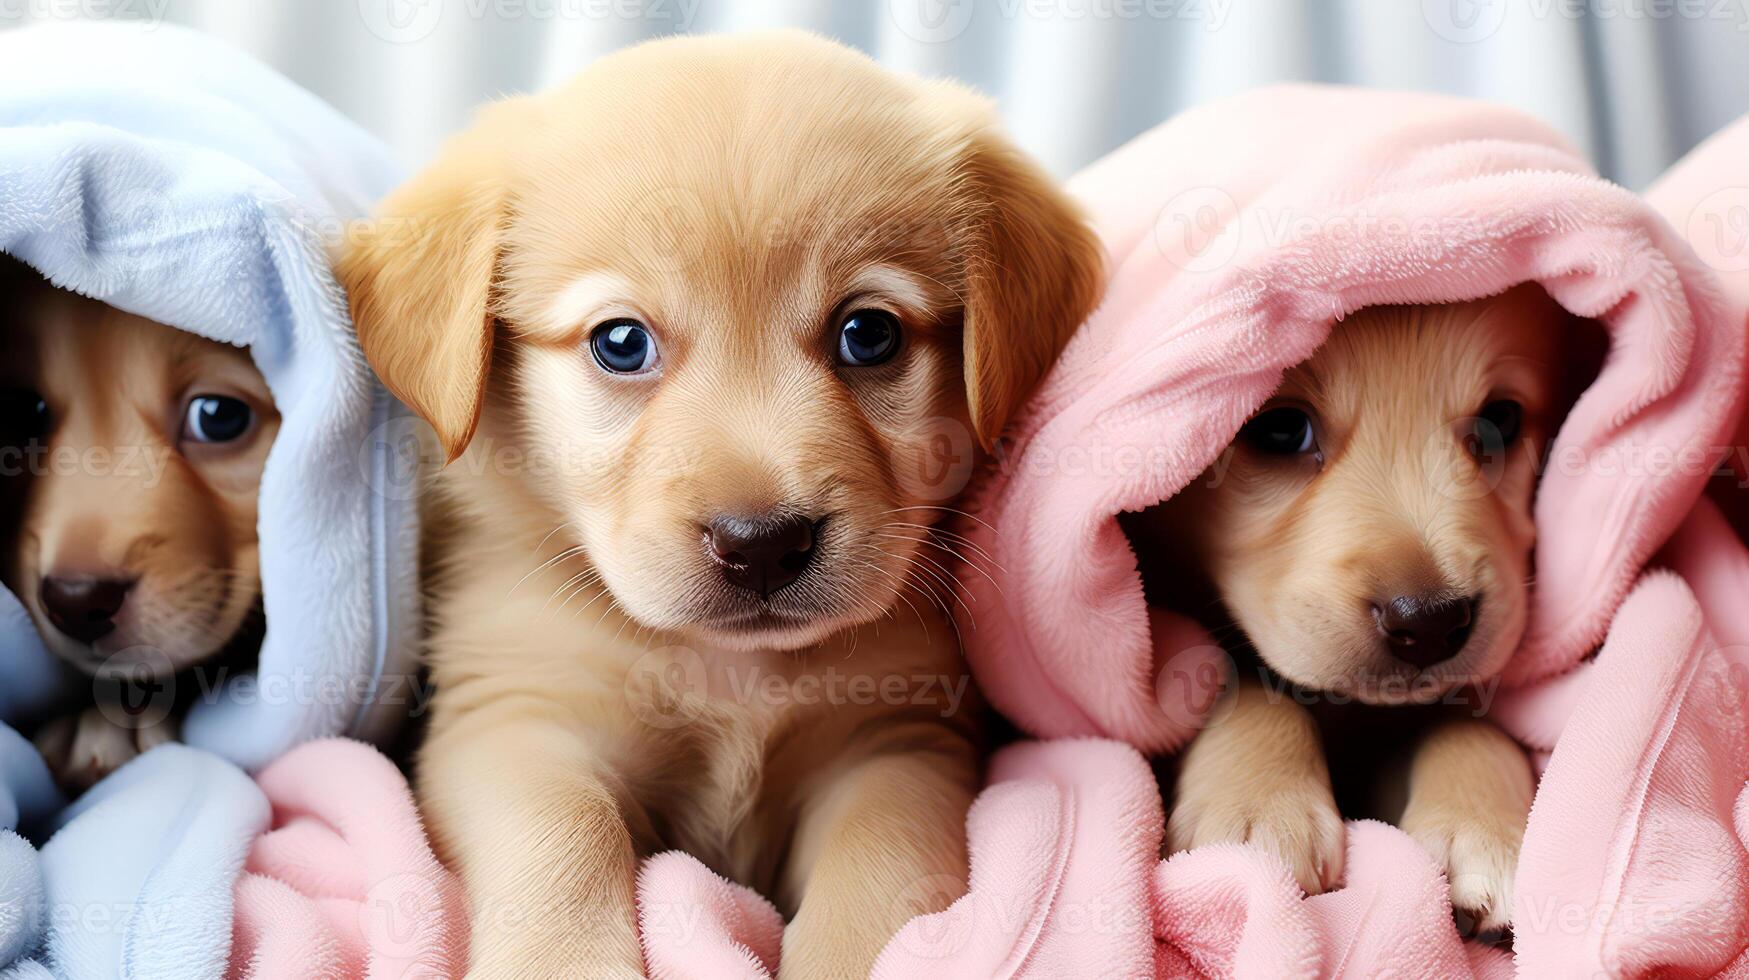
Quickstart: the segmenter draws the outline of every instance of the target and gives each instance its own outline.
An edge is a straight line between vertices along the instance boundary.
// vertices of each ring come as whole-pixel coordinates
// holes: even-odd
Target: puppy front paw
[[[1181,782],[1167,826],[1168,848],[1174,852],[1215,842],[1255,843],[1280,858],[1307,895],[1322,893],[1341,884],[1344,865],[1345,827],[1328,784],[1310,777],[1283,786],[1252,778],[1193,788]]]
[[[175,739],[175,727],[167,720],[154,725],[132,727],[118,724],[97,707],[53,719],[38,730],[34,740],[58,785],[71,795],[79,795],[115,770],[151,748]]]
[[[1420,820],[1406,820],[1403,829],[1418,841],[1447,873],[1453,910],[1460,914],[1460,929],[1470,935],[1501,930],[1511,923],[1514,878],[1524,830],[1492,821],[1445,819],[1424,814]]]

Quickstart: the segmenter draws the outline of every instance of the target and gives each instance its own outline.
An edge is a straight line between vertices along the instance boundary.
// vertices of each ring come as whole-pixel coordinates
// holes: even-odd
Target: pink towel
[[[765,980],[777,973],[784,921],[774,907],[754,891],[720,877],[690,855],[670,851],[644,860],[637,879],[638,919],[648,975],[654,980],[689,980],[705,976],[721,980]]]
[[[1653,573],[1625,602],[1542,777],[1520,859],[1513,921],[1520,972],[1526,976],[1714,976],[1735,962],[1742,967],[1749,942],[1749,688],[1744,685],[1742,650],[1722,652],[1689,588],[1675,574]],[[1727,529],[1710,505],[1704,505],[1673,546],[1674,564],[1703,594],[1727,584],[1702,565]],[[1743,627],[1741,590],[1727,604]],[[1743,587],[1745,569],[1739,561],[1729,585]]]
[[[1181,853],[1160,864],[1156,877],[1155,912],[1160,948],[1158,977],[1409,976],[1453,978],[1499,978],[1512,976],[1511,957],[1496,948],[1463,943],[1453,927],[1449,892],[1441,870],[1415,841],[1394,828],[1371,820],[1348,824],[1345,884],[1341,889],[1306,899],[1283,864],[1258,849],[1237,845],[1217,845]]]
[[[1054,978],[1149,977],[1154,957],[1149,899],[1151,871],[1157,862],[1164,824],[1162,805],[1151,771],[1133,748],[1098,740],[1064,740],[1051,743],[1025,743],[1002,750],[991,763],[989,787],[980,795],[967,819],[972,872],[968,894],[943,912],[913,920],[886,946],[872,974],[876,980],[915,980],[999,977]]]
[[[467,963],[467,905],[458,881],[432,855],[404,777],[385,757],[364,744],[341,738],[304,744],[268,766],[256,779],[272,805],[272,828],[257,839],[237,884],[230,973],[231,978],[320,980],[460,977]]]
[[[913,920],[884,948],[871,975],[878,980],[969,980],[999,977],[1069,980],[1078,978],[1152,976],[1154,955],[1150,881],[1164,831],[1161,801],[1149,768],[1132,748],[1103,740],[1069,740],[1011,746],[992,759],[989,786],[967,817],[972,867],[970,892],[945,911]],[[685,980],[702,977],[761,980],[777,973],[782,923],[774,908],[751,892],[723,880],[691,857],[673,852],[646,860],[638,879],[638,903],[648,971],[654,980]]]
[[[1647,193],[1647,200],[1689,239],[1697,255],[1719,275],[1739,323],[1749,318],[1749,217],[1749,116],[1745,116],[1713,136],[1672,167]],[[1744,413],[1738,426],[1729,463],[1740,483],[1719,485],[1722,492],[1715,495],[1741,535],[1749,535],[1749,427],[1749,412]]]
[[[977,628],[964,630],[976,677],[998,708],[1034,734],[1115,736],[1148,751],[1173,750],[1194,732],[1217,672],[1207,668],[1217,652],[1193,622],[1146,608],[1134,557],[1114,515],[1168,498],[1209,465],[1292,366],[1310,356],[1340,317],[1371,304],[1470,300],[1535,280],[1568,310],[1604,324],[1612,354],[1559,433],[1538,497],[1537,587],[1525,641],[1505,673],[1508,684],[1524,684],[1566,671],[1596,646],[1640,569],[1691,508],[1735,418],[1744,345],[1742,323],[1729,316],[1713,278],[1666,222],[1630,193],[1601,180],[1558,135],[1532,119],[1495,106],[1447,97],[1313,87],[1267,89],[1192,110],[1126,145],[1072,180],[1111,254],[1112,282],[1104,303],[1073,341],[1013,430],[1007,452],[973,501],[977,519],[961,529],[991,556],[993,579],[967,576],[967,606],[977,610]]]
[[[1534,808],[1519,868],[1514,915],[1521,972],[1629,976],[1749,976],[1749,606],[1749,552],[1732,528],[1749,528],[1743,459],[1737,456],[1730,476],[1721,477],[1659,557],[1676,575],[1651,575],[1618,615],[1608,642],[1595,660],[1545,686],[1519,693],[1506,705],[1524,733],[1552,750]],[[1722,277],[1730,324],[1741,334],[1749,320],[1749,118],[1715,135],[1676,166],[1648,192],[1648,200],[1691,239],[1696,254]],[[1748,428],[1739,424],[1734,450],[1740,454]],[[1713,502],[1733,508],[1730,522]]]

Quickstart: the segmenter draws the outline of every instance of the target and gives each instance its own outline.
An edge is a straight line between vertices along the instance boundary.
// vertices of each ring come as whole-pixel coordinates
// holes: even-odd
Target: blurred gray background
[[[1749,0],[0,0],[0,30],[40,20],[118,18],[189,25],[230,40],[281,70],[390,142],[409,165],[422,159],[480,103],[500,95],[544,87],[614,48],[664,34],[804,27],[855,44],[897,69],[958,78],[996,97],[1014,136],[1063,176],[1186,106],[1279,80],[1313,80],[1470,94],[1516,105],[1553,123],[1585,150],[1604,173],[1636,189],[1712,131],[1749,110]]]

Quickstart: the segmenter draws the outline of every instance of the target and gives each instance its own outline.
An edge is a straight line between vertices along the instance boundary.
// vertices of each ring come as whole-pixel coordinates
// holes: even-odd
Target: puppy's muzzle
[[[1456,595],[1445,591],[1397,596],[1373,607],[1375,623],[1391,654],[1397,659],[1418,669],[1424,670],[1451,658],[1461,651],[1470,635],[1479,603],[1477,597]]]
[[[133,585],[130,581],[87,576],[49,577],[42,579],[39,594],[46,616],[58,631],[79,642],[89,644],[113,632],[116,620]]]
[[[765,599],[796,580],[813,561],[819,523],[796,514],[768,514],[754,517],[723,515],[712,520],[706,528],[707,551],[730,585],[752,592]]]

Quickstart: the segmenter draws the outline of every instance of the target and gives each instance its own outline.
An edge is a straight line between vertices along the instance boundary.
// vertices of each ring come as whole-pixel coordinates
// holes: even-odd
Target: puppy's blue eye
[[[889,360],[898,350],[901,330],[898,318],[890,312],[877,309],[858,309],[847,315],[841,324],[838,343],[838,356],[843,363],[853,366],[874,366]]]
[[[590,347],[595,360],[604,369],[615,374],[636,374],[650,371],[656,366],[657,349],[654,339],[643,325],[631,319],[615,319],[598,326],[591,334]]]
[[[1249,421],[1241,431],[1240,438],[1255,450],[1265,454],[1287,456],[1318,452],[1318,446],[1312,420],[1305,411],[1291,407],[1280,407],[1264,411]]]
[[[239,439],[250,430],[253,420],[253,412],[247,403],[237,398],[215,395],[198,395],[191,399],[184,418],[182,438],[201,443],[227,443]]]

